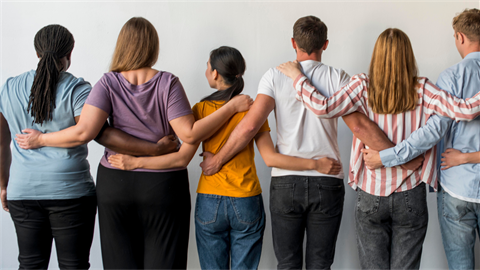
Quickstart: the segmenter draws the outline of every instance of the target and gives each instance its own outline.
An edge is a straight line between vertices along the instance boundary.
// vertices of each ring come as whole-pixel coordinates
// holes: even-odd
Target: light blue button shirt
[[[480,151],[480,118],[477,118],[470,122],[461,122],[457,123],[453,120],[441,116],[433,115],[427,120],[426,125],[412,133],[408,138],[397,145],[397,146],[380,152],[380,156],[383,164],[388,167],[396,166],[409,161],[428,150],[438,143],[438,166],[440,163],[440,154],[447,148],[452,148],[457,149],[465,153]],[[447,69],[441,73],[437,82],[437,86],[458,97],[463,99],[473,97],[480,89],[480,52],[472,52],[465,57],[461,62]],[[470,202],[480,202],[480,164],[464,164],[441,171],[440,176],[440,185],[452,196]]]
[[[89,164],[86,159],[88,152],[87,145],[69,148],[62,148],[46,147],[30,150],[21,149],[14,140],[12,146],[12,161],[7,189],[7,200],[39,200],[70,199],[95,195],[95,187],[90,172]],[[62,72],[57,84],[55,104],[56,106],[52,114],[53,119],[42,124],[34,124],[34,118],[27,111],[30,92],[35,74],[33,70],[15,77],[9,78],[0,90],[0,111],[8,122],[12,140],[22,129],[29,128],[39,130],[45,133],[58,131],[75,125],[75,116],[79,116],[85,101],[91,89],[91,85],[81,78],[77,78],[66,72]]]

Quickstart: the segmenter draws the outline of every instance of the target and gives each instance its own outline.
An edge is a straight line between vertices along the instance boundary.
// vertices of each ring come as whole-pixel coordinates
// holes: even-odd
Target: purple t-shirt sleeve
[[[194,113],[191,110],[190,104],[187,97],[183,87],[178,78],[175,78],[172,82],[170,86],[168,97],[167,106],[167,116],[168,122],[179,117]]]
[[[98,81],[92,89],[85,103],[96,107],[104,111],[109,115],[111,114],[112,110],[112,106],[111,99],[109,95],[108,90],[105,83],[105,76]]]

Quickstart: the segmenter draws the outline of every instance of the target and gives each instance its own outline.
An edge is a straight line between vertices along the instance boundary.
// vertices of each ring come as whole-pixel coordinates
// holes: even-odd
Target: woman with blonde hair
[[[480,98],[478,94],[470,99],[465,100],[459,99],[438,88],[425,77],[419,77],[414,55],[408,36],[400,30],[391,28],[384,31],[377,39],[371,60],[369,74],[361,74],[353,76],[349,84],[329,98],[322,96],[302,73],[296,63],[290,62],[280,65],[278,69],[294,80],[294,86],[297,92],[297,100],[302,101],[308,109],[321,118],[334,118],[357,111],[365,114],[382,129],[390,140],[397,143],[408,137],[411,133],[425,124],[430,115],[437,114],[459,120],[471,120],[480,114]],[[362,269],[419,269],[423,242],[425,238],[428,221],[428,215],[426,199],[426,184],[436,188],[436,149],[433,148],[425,153],[425,159],[422,165],[414,171],[396,167],[371,170],[365,166],[363,155],[365,145],[354,136],[352,147],[350,166],[349,184],[357,191],[357,202],[355,214],[358,252]]]
[[[108,117],[112,126],[143,140],[154,142],[167,135],[176,134],[183,142],[196,143],[210,136],[235,113],[247,110],[253,101],[247,96],[239,95],[210,115],[196,122],[184,90],[178,78],[170,73],[151,68],[157,61],[159,50],[159,41],[157,33],[153,25],[145,19],[135,17],[126,22],[119,34],[110,69],[93,88],[83,108],[79,122],[74,126],[58,132],[43,134],[37,130],[25,129],[23,134],[17,134],[17,141],[20,147],[28,149],[46,146],[59,147],[71,147],[87,143],[97,135]],[[138,169],[131,171],[122,171],[111,166],[107,161],[108,157],[116,153],[110,149],[106,148],[98,169],[97,180],[97,194],[103,264],[105,269],[186,269],[190,219],[190,199],[188,174],[185,166],[166,170]]]

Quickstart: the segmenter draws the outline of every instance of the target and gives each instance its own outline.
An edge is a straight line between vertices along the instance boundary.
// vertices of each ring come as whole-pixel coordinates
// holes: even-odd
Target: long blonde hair
[[[418,98],[416,90],[418,75],[418,70],[412,47],[409,38],[403,31],[393,28],[389,28],[380,34],[376,42],[372,56],[369,72],[368,103],[374,113],[383,114],[397,114],[415,109]]]
[[[125,71],[134,70],[146,67],[152,67],[157,61],[159,53],[159,40],[157,32],[153,25],[147,20],[141,17],[133,17],[125,23],[121,30],[117,40],[116,47],[112,59],[110,71],[120,72]]]

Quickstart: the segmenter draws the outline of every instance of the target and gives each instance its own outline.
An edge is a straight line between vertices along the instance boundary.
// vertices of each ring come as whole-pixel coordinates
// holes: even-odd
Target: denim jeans
[[[338,178],[326,177],[292,176],[272,177],[270,189],[270,206],[274,249],[278,264],[277,269],[302,269],[303,259],[303,247],[304,237],[306,231],[306,254],[305,259],[306,269],[329,269],[334,260],[335,246],[342,216],[345,191],[343,180]]]
[[[387,197],[375,196],[367,193],[358,188],[357,191],[357,202],[355,214],[357,239],[357,245],[360,262],[362,269],[419,269],[423,243],[425,238],[428,222],[428,212],[426,198],[426,188],[424,182],[413,189],[407,191],[394,193]]]
[[[262,249],[263,237],[265,226],[265,215],[263,202],[261,194],[256,196],[248,197],[230,197],[206,194],[197,194],[195,213],[195,220],[197,247],[201,266],[202,269],[229,269],[231,257],[231,269],[257,269],[260,259]]]
[[[445,251],[448,263],[450,269],[475,269],[475,260],[474,247],[476,239],[476,231],[479,231],[480,223],[480,204],[466,201],[455,198],[448,194],[445,190],[440,190],[437,195],[437,201],[438,217]]]
[[[60,269],[88,269],[90,266],[89,261],[90,249],[93,238],[96,212],[96,196],[90,196],[76,199],[54,200],[12,200],[8,201],[11,216],[15,226],[19,250],[19,254],[18,259],[20,264],[19,269],[48,269],[52,244],[52,239],[54,239]]]

